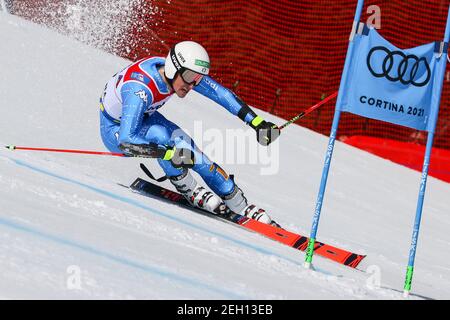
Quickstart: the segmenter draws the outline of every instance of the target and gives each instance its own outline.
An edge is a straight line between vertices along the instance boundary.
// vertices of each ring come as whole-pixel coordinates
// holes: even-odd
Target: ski
[[[228,210],[225,215],[223,209],[217,209],[222,211],[215,214],[203,209],[194,207],[179,193],[172,191],[141,178],[137,178],[130,186],[131,189],[147,196],[152,196],[164,199],[208,216],[227,221],[257,233],[298,250],[305,251],[308,245],[309,238],[305,236],[288,231],[284,229],[262,223]],[[365,255],[356,254],[346,250],[341,249],[316,241],[314,249],[315,254],[322,256],[338,263],[355,269],[365,257]]]

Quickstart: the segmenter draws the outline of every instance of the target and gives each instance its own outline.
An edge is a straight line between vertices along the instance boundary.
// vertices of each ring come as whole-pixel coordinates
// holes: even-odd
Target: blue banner
[[[342,111],[350,112],[365,117],[384,121],[420,130],[434,131],[435,121],[439,107],[439,98],[441,94],[442,84],[439,65],[446,62],[435,53],[436,43],[432,43],[409,49],[399,49],[386,40],[374,29],[370,29],[365,35],[356,34],[354,40],[354,48],[351,56],[346,58],[350,60],[347,79],[344,84],[341,103],[338,107]]]

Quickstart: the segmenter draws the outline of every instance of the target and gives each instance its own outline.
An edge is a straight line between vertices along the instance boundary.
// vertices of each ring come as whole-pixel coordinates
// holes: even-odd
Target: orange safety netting
[[[212,76],[239,95],[249,104],[288,119],[315,104],[338,89],[357,0],[230,0],[226,1],[196,0],[185,1],[175,0],[129,1],[134,4],[128,16],[134,22],[129,29],[127,41],[113,49],[116,53],[134,60],[147,55],[166,55],[168,48],[178,41],[193,40],[202,43],[209,51],[212,63]],[[373,16],[366,11],[370,5],[377,5],[381,11],[381,35],[400,48],[413,47],[443,38],[449,0],[382,0],[365,2],[363,21]],[[341,139],[346,136],[361,135],[395,139],[403,141],[425,143],[426,134],[402,127],[343,113],[338,133]],[[435,147],[450,149],[450,88],[448,84],[450,76],[447,72],[435,140]],[[329,134],[334,110],[334,100],[300,120],[299,124],[324,134]],[[39,14],[56,17],[48,12],[38,12],[35,8],[44,6],[35,4],[48,2],[59,3],[55,0],[13,1],[13,12],[28,17]],[[25,9],[20,3],[34,3]],[[77,0],[67,0],[64,2],[77,2]]]

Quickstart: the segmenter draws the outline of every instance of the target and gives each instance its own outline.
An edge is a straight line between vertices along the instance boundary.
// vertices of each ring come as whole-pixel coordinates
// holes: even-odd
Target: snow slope
[[[118,183],[128,185],[138,176],[143,176],[138,166],[140,160],[97,156],[0,150],[0,298],[11,299],[400,299],[402,290],[420,179],[419,173],[337,142],[318,235],[320,241],[369,255],[357,271],[315,256],[314,261],[317,272],[302,268],[304,254],[234,226],[199,215],[173,205],[143,197],[122,187]],[[104,150],[98,131],[98,98],[106,81],[129,61],[102,52],[16,17],[0,14],[0,49],[1,144],[8,145],[97,150]],[[299,126],[291,126],[284,131],[278,142],[269,149],[272,155],[269,165],[264,156],[267,149],[243,141],[231,150],[245,156],[246,161],[226,161],[224,149],[228,144],[214,138],[225,132],[245,129],[241,121],[194,92],[185,99],[172,98],[162,110],[163,114],[190,132],[203,133],[204,150],[233,174],[248,198],[266,208],[287,229],[308,235],[319,184],[327,138]],[[450,221],[450,185],[429,177],[411,299],[448,299],[450,295]],[[162,173],[153,160],[145,160],[146,165],[158,174]],[[260,155],[255,164],[249,161],[253,147]],[[269,119],[278,123],[283,121],[263,113]]]

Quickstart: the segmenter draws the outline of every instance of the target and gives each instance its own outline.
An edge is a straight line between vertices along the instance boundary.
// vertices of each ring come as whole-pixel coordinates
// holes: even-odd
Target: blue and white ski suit
[[[165,59],[160,57],[148,57],[132,64],[112,77],[106,85],[100,100],[100,130],[102,139],[106,147],[112,152],[124,152],[119,146],[125,144],[147,145],[151,142],[163,147],[187,148],[193,151],[195,155],[196,163],[193,168],[203,179],[208,186],[219,196],[229,195],[234,190],[234,182],[220,167],[199,150],[191,138],[174,123],[168,120],[157,111],[175,93],[164,82],[158,70],[165,63]],[[211,99],[248,124],[256,117],[255,113],[232,92],[221,85],[208,76],[204,76],[200,84],[194,87],[195,91]],[[168,177],[176,176],[182,174],[182,169],[175,168],[169,160],[157,159],[160,165]]]

